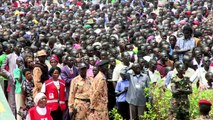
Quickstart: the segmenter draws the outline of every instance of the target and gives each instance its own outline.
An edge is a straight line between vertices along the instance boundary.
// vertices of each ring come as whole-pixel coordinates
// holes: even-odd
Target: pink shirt
[[[87,77],[93,77],[94,76],[93,71],[93,66],[91,65],[89,65],[89,69],[87,71]]]

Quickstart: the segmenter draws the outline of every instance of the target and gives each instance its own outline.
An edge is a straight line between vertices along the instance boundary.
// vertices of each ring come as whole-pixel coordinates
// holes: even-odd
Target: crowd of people
[[[141,120],[143,115],[146,110],[146,103],[151,101],[152,96],[147,96],[144,89],[156,84],[160,80],[164,80],[164,87],[172,91],[172,104],[170,113],[171,119],[184,120],[189,120],[189,104],[188,95],[192,93],[192,86],[196,86],[200,91],[213,89],[213,63],[212,59],[213,51],[213,23],[212,0],[117,0],[94,0],[90,1],[74,0],[0,0],[0,82],[11,109],[17,120],[85,120],[105,120],[112,119],[109,115],[109,111],[116,107],[120,115],[125,119]],[[210,119],[209,112],[213,101],[199,100],[200,110],[200,116],[199,120]]]

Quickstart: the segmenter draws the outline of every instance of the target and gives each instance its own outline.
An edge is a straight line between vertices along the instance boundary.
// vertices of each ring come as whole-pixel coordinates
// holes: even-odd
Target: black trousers
[[[119,113],[123,118],[125,120],[129,120],[130,119],[129,110],[129,104],[126,102],[119,102],[117,103],[118,107],[118,111]]]
[[[51,111],[51,115],[53,119],[54,120],[63,120],[63,110],[62,112],[59,106],[58,109],[54,111]]]
[[[113,82],[109,81],[107,82],[108,94],[108,111],[110,111],[115,107],[116,103],[116,98],[114,90],[115,91],[113,84]]]
[[[63,110],[63,120],[70,120],[69,111],[68,106],[64,112]],[[68,105],[68,101],[64,102],[67,104],[65,105]]]

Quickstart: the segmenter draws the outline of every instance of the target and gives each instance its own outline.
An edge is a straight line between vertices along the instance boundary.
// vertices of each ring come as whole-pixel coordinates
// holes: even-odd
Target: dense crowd
[[[90,1],[74,0],[0,0],[0,82],[11,109],[17,120],[100,120],[114,119],[109,117],[109,113],[113,108],[117,108],[120,115],[125,119],[141,120],[143,115],[146,110],[146,103],[150,102],[154,99],[152,95],[147,96],[144,89],[156,85],[159,81],[163,81],[163,87],[172,91],[171,108],[169,113],[170,119],[181,120],[189,120],[189,102],[188,97],[192,92],[192,86],[196,86],[200,91],[213,89],[213,63],[212,59],[213,51],[213,25],[212,0],[120,0],[94,0]],[[210,120],[209,112],[211,109],[211,101],[205,100],[199,100],[200,116],[199,120]]]

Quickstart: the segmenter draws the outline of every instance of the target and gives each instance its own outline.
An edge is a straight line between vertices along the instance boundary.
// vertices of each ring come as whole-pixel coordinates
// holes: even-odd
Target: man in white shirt
[[[157,65],[157,61],[153,59],[152,58],[149,62],[148,76],[149,76],[151,83],[156,83],[159,79],[160,81],[161,77],[159,71],[156,70]]]
[[[120,71],[124,68],[129,67],[130,68],[132,64],[130,61],[130,56],[128,52],[124,52],[121,54],[122,62],[123,63],[116,65],[116,67],[114,69],[112,77],[112,81],[115,81],[116,82],[121,79],[120,75]],[[115,84],[114,87],[116,86]]]
[[[199,67],[195,72],[196,73],[192,76],[192,80],[195,81],[199,82],[199,87],[202,91],[203,90],[208,88],[208,82],[205,77],[205,74],[208,72],[212,72],[212,70],[210,68],[210,61],[209,57],[205,56],[202,61],[203,67]]]

